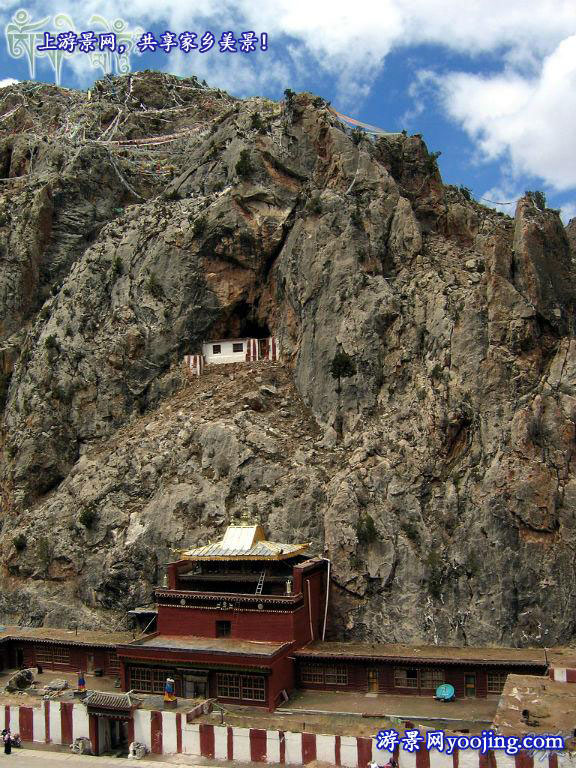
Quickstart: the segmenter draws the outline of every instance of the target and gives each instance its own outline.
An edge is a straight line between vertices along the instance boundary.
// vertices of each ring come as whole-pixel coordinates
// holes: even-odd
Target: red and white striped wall
[[[368,738],[222,726],[188,721],[185,714],[166,711],[139,710],[134,710],[133,723],[134,740],[145,744],[152,754],[186,754],[199,757],[250,763],[262,762],[299,766],[316,760],[347,768],[365,768],[372,759],[383,765],[389,760],[390,753],[377,750],[375,740]],[[0,725],[11,728],[12,733],[19,732],[23,741],[68,745],[77,737],[89,737],[89,717],[83,704],[75,702],[42,701],[36,706],[0,706]],[[512,757],[499,752],[482,755],[473,751],[461,751],[451,755],[421,749],[415,753],[400,751],[397,757],[400,768],[562,768],[572,761],[568,753],[549,756],[542,760],[523,753]]]
[[[279,347],[277,339],[274,337],[270,337],[269,340],[268,350],[268,354],[267,359],[270,361],[274,361],[278,360],[279,356]]]
[[[247,362],[259,360],[259,345],[257,339],[247,339],[246,350],[246,360]]]
[[[548,671],[549,677],[553,680],[560,682],[565,682],[576,683],[576,669],[572,668],[550,667]]]
[[[31,741],[58,744],[70,744],[76,736],[83,735],[88,736],[89,721],[87,712],[85,707],[75,702],[42,701],[36,706],[0,706],[0,723],[3,728],[10,728],[12,733],[19,733],[23,741]]]
[[[202,354],[198,355],[186,355],[184,358],[185,365],[191,374],[191,375],[200,376],[203,371],[204,367],[204,358]]]

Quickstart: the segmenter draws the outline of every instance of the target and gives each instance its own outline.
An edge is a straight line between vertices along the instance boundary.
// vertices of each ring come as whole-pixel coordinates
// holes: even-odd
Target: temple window
[[[223,673],[217,673],[217,697],[236,699],[255,701],[265,701],[265,682],[264,677],[260,676],[246,675]]]
[[[219,673],[217,675],[217,696],[219,697],[240,699],[240,676],[235,674]]]
[[[325,667],[318,665],[310,665],[304,665],[301,669],[300,676],[303,683],[323,684],[332,685],[348,685],[348,671],[346,667],[340,666],[331,666]]]
[[[265,701],[265,682],[263,676],[250,676],[244,675],[241,680],[242,689],[241,698],[245,700],[261,701]]]
[[[329,685],[348,685],[348,670],[344,667],[325,667],[325,683]]]
[[[231,621],[216,621],[216,637],[225,637],[230,636],[231,632]]]
[[[233,351],[234,353],[243,352],[244,350],[244,344],[241,342],[237,343],[233,343]]]
[[[220,344],[216,344],[212,346],[212,353],[215,354],[220,354],[221,352],[221,346]]]
[[[488,673],[487,678],[487,692],[500,694],[503,690],[507,677],[507,673],[506,672],[502,673]]]
[[[166,669],[152,669],[144,667],[132,667],[130,670],[130,686],[133,690],[150,693],[163,693],[165,684],[166,678],[174,675],[173,671]]]
[[[60,646],[55,646],[53,650],[53,658],[55,664],[70,664],[70,652],[69,648],[64,647]]]
[[[404,688],[418,688],[418,669],[400,668],[396,668],[394,671],[394,686]]]
[[[442,669],[432,668],[425,668],[420,671],[420,688],[435,689],[446,681],[445,680],[444,672]]]

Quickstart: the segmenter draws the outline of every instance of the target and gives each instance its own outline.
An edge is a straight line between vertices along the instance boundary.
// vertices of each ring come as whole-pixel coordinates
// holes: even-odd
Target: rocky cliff
[[[283,105],[263,99],[240,101],[198,82],[148,72],[100,81],[87,93],[26,82],[0,90],[0,401],[3,407],[0,620],[38,624],[120,627],[129,608],[149,601],[173,549],[213,540],[244,510],[256,512],[274,539],[310,542],[333,563],[330,633],[334,638],[484,644],[550,644],[570,641],[574,636],[576,519],[575,426],[576,413],[575,270],[569,237],[556,212],[539,210],[530,198],[520,199],[514,220],[475,203],[466,190],[443,185],[436,162],[419,136],[391,135],[374,140],[343,126],[322,98],[289,93]],[[197,352],[202,339],[271,334],[281,340],[281,362],[210,368],[193,382],[182,373],[182,355]],[[330,371],[336,355],[348,362],[340,380]]]

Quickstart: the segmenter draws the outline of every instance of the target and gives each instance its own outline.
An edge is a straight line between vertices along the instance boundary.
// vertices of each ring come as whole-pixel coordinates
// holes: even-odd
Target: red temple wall
[[[41,643],[27,642],[13,640],[5,651],[6,657],[6,665],[14,668],[18,666],[18,659],[17,650],[22,649],[24,666],[33,667],[39,665],[48,670],[74,672],[81,670],[87,672],[89,664],[89,656],[92,656],[92,669],[102,669],[103,674],[113,676],[119,673],[119,668],[115,648],[106,649],[90,646],[68,646],[57,643],[45,642]],[[64,661],[59,661],[54,657],[50,658],[54,649],[58,649],[69,657]]]
[[[353,662],[336,658],[329,661],[323,660],[297,658],[296,664],[297,668],[296,674],[297,686],[304,689],[327,690],[346,690],[363,692],[368,690],[368,669],[378,670],[378,692],[399,695],[418,695],[433,696],[435,688],[418,688],[398,687],[394,686],[394,670],[398,667],[406,668],[411,665],[373,660],[359,661]],[[465,698],[465,676],[474,674],[476,678],[476,698],[485,698],[490,695],[487,690],[487,678],[490,673],[544,674],[543,669],[535,669],[534,667],[502,666],[492,668],[465,664],[461,665],[450,665],[444,669],[444,682],[454,685],[456,698]],[[326,667],[346,667],[348,675],[348,684],[334,684],[302,682],[300,668],[303,663]],[[432,667],[432,664],[413,664],[414,668]]]
[[[295,628],[295,638],[300,646],[310,641],[321,639],[325,604],[325,582],[326,578],[324,570],[316,570],[302,575],[302,590],[304,598],[304,610],[300,612]]]
[[[289,656],[285,656],[273,662],[272,669],[272,673],[269,678],[268,685],[268,707],[272,710],[279,705],[281,698],[281,692],[285,689],[289,695],[296,688],[295,671],[295,660]]]
[[[219,611],[177,607],[159,606],[158,615],[158,633],[166,635],[190,635],[204,637],[217,637],[216,621],[231,621],[231,638],[278,642],[292,642],[295,637],[294,625],[304,613],[302,607],[295,612],[272,613],[267,611],[249,612]]]

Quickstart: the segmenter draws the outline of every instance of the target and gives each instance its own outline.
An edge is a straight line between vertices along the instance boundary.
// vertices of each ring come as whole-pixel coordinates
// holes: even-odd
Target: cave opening
[[[12,146],[8,145],[0,155],[0,178],[5,179],[9,178],[9,175],[11,166],[13,150]]]
[[[230,312],[213,326],[210,336],[214,339],[255,338],[266,338],[272,335],[266,319],[259,316],[258,309],[258,302],[250,303],[243,298],[232,308]]]

